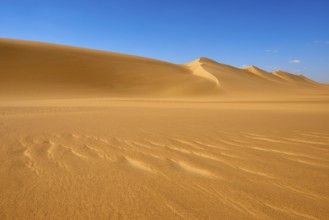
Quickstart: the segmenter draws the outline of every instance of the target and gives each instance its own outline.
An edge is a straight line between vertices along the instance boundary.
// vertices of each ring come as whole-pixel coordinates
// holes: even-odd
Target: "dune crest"
[[[189,67],[194,75],[202,77],[208,79],[212,81],[218,86],[220,86],[219,80],[213,75],[211,73],[204,69],[204,65],[205,65],[210,62],[216,62],[206,58],[202,57],[198,59],[187,64],[185,65],[188,67]]]
[[[276,76],[264,70],[252,65],[253,66],[251,66],[244,68],[246,70],[262,78],[276,82],[280,82],[281,81],[282,83],[282,78]]]

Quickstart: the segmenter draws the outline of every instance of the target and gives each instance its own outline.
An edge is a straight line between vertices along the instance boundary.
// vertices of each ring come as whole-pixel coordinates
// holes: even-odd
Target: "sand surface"
[[[253,66],[243,69],[237,68],[202,57],[186,64],[176,64],[135,56],[52,44],[6,39],[0,40],[0,220],[71,219],[227,219],[329,219],[329,86],[315,82],[301,75],[296,75],[280,71],[270,73]]]
[[[47,101],[1,103],[0,112],[0,219],[329,219],[329,101],[265,102],[203,102],[112,100],[57,100]]]

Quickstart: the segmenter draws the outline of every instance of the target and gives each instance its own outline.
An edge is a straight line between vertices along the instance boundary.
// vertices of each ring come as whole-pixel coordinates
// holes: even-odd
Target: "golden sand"
[[[240,69],[232,67],[204,58],[185,65],[177,65],[145,58],[41,43],[7,40],[0,40],[1,61],[0,67],[0,219],[239,219],[329,219],[329,110],[328,87],[305,78],[284,72],[268,73],[255,67]]]

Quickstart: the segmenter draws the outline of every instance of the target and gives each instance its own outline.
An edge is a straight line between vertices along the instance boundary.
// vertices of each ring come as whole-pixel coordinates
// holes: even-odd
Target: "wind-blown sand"
[[[0,45],[0,212],[0,219],[329,219],[329,110],[328,87],[300,76],[282,72],[268,73],[255,67],[239,69],[204,58],[185,65],[178,65],[133,56],[25,41],[1,40]]]

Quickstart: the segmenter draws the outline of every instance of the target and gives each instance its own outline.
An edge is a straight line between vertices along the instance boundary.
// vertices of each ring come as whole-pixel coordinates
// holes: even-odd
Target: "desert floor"
[[[64,100],[17,102],[0,102],[0,219],[195,219],[329,219],[329,102],[304,100],[279,102],[217,101],[202,102],[194,101],[138,100]]]

